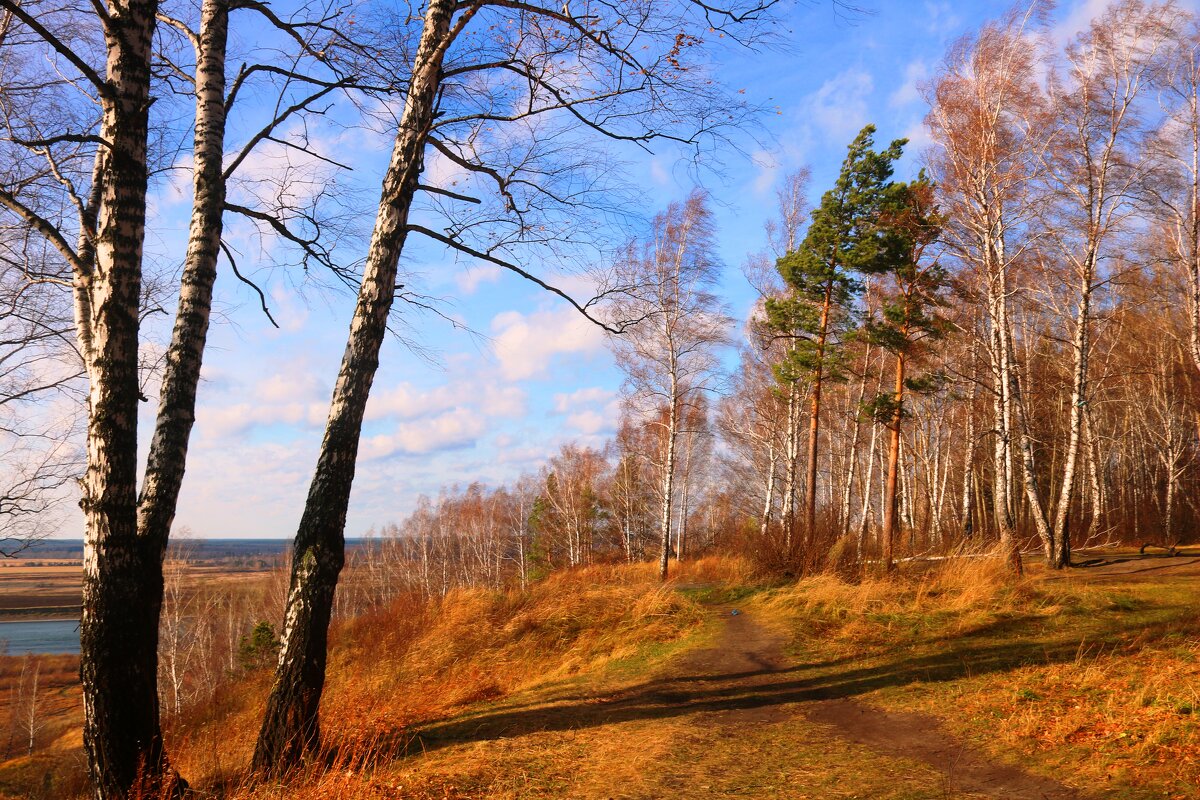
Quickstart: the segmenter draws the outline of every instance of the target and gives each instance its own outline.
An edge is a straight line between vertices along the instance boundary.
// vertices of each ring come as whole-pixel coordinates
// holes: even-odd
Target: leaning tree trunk
[[[442,62],[451,39],[450,26],[455,7],[453,0],[430,0],[389,167],[383,182],[382,195],[347,344],[335,387],[320,454],[294,544],[292,568],[279,661],[253,758],[253,768],[258,774],[279,776],[295,768],[318,749],[320,739],[318,710],[325,678],[328,630],[336,585],[344,560],[344,529],[363,418],[395,294],[396,267],[406,238],[407,220],[422,168],[424,150],[433,120]]]
[[[147,144],[151,54],[157,2],[134,2],[112,6],[106,23],[107,69],[99,134],[104,143],[98,155],[99,208],[95,218],[94,270],[77,269],[80,338],[85,350],[90,381],[86,474],[81,483],[81,504],[86,522],[82,608],[80,671],[84,708],[83,742],[96,799],[126,798],[141,785],[153,791],[167,768],[159,721],[157,674],[158,617],[162,600],[162,542],[137,535],[137,447],[139,310],[147,183]]]
[[[210,319],[213,288],[216,279],[226,191],[223,163],[226,118],[225,95],[225,66],[230,0],[203,0],[197,46],[196,93],[197,102],[194,135],[194,196],[188,244],[172,338],[167,352],[156,423],[139,502],[139,532],[144,537],[160,539],[164,548],[173,520],[184,473],[190,433],[195,420],[196,396]]]

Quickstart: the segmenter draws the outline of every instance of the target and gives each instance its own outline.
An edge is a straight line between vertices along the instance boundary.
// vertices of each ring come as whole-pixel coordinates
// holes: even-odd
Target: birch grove
[[[0,557],[19,550],[53,526],[76,483],[85,526],[80,672],[84,750],[96,799],[184,795],[160,721],[210,700],[221,679],[252,668],[272,671],[249,769],[255,780],[277,781],[327,758],[320,716],[331,624],[409,597],[441,598],[458,587],[529,588],[553,570],[646,560],[666,582],[676,561],[735,550],[778,575],[906,570],[908,562],[962,553],[999,558],[1015,576],[1034,563],[1065,571],[1089,548],[1119,543],[1172,548],[1200,522],[1200,21],[1176,2],[1117,0],[1067,38],[1042,3],[1019,6],[954,43],[922,87],[928,148],[902,161],[907,142],[869,124],[849,143],[845,161],[784,176],[764,250],[747,255],[745,319],[731,318],[719,187],[687,190],[650,220],[639,206],[644,189],[624,163],[661,147],[695,165],[740,146],[762,111],[712,74],[711,47],[759,45],[770,38],[773,0],[720,7],[683,0],[618,0],[576,6],[520,0],[431,0],[417,7],[277,6],[250,0],[66,2],[0,0]],[[545,442],[543,462],[507,485],[486,485],[465,474],[348,553],[346,531],[369,396],[395,334],[429,306],[404,275],[416,241],[451,260],[496,267],[604,330],[625,384],[611,439]],[[227,271],[275,322],[252,270],[286,267],[349,291],[345,339],[287,570],[271,599],[186,592],[182,562],[163,568],[184,479],[221,273]],[[322,125],[384,134],[389,144],[367,208],[337,195],[345,165],[312,133]],[[191,199],[171,256],[154,250],[170,221],[153,216],[154,193],[169,185]],[[32,749],[41,731],[36,663],[21,681],[21,743]],[[275,146],[306,163],[261,185],[254,162]],[[233,227],[269,244],[259,258],[241,251]],[[138,439],[141,403],[151,403],[152,431]]]

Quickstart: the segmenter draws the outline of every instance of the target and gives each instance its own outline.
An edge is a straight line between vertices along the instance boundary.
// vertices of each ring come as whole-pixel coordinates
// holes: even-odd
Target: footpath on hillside
[[[660,677],[610,690],[575,684],[528,693],[487,708],[420,729],[410,750],[409,773],[414,786],[429,791],[435,783],[442,797],[699,798],[721,797],[774,798],[1006,798],[1010,800],[1086,800],[1097,796],[989,757],[950,734],[930,715],[884,710],[855,698],[886,680],[893,685],[918,673],[882,675],[850,659],[817,663],[785,656],[787,637],[745,610],[727,604],[710,607],[709,638],[700,646],[675,655]],[[1165,562],[1097,566],[1095,576],[1164,568],[1200,573],[1200,559],[1183,558]]]

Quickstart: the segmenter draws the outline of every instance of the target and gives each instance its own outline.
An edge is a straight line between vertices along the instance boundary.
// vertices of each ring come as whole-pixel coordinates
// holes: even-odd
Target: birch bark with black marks
[[[328,629],[336,585],[344,560],[344,528],[366,404],[375,375],[394,297],[398,262],[406,238],[408,218],[423,165],[423,154],[434,112],[443,58],[450,43],[451,22],[457,5],[451,0],[431,0],[426,11],[422,32],[373,231],[348,340],[333,395],[323,442],[295,540],[292,568],[279,661],[253,758],[253,769],[260,774],[275,776],[287,773],[315,754],[320,742],[318,710],[325,679]]]
[[[147,184],[147,148],[151,50],[157,3],[152,0],[111,7],[104,21],[107,61],[99,136],[107,144],[98,151],[98,205],[94,238],[94,272],[86,264],[77,270],[76,283],[83,298],[77,325],[90,349],[89,378],[88,468],[81,486],[81,505],[86,519],[80,669],[84,703],[83,741],[96,799],[123,798],[138,785],[157,786],[161,780],[171,784],[159,723],[157,683],[158,616],[162,600],[162,561],[165,542],[139,535],[137,515],[137,446],[139,311]]]

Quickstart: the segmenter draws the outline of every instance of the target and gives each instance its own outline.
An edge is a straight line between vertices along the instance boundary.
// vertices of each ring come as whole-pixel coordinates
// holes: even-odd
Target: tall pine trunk
[[[814,377],[809,436],[806,481],[805,532],[806,541],[811,541],[815,533],[817,482],[817,462],[819,450],[820,417],[824,371],[824,359],[833,294],[833,283],[831,279],[826,285],[823,302],[817,339],[816,368]]]
[[[328,630],[339,573],[344,563],[344,530],[363,418],[394,298],[398,262],[406,237],[408,218],[423,162],[423,154],[433,120],[442,62],[451,39],[450,27],[456,4],[451,0],[430,0],[388,170],[383,182],[382,194],[347,344],[335,387],[321,450],[294,545],[292,568],[278,665],[253,758],[253,769],[262,775],[282,775],[315,753],[320,743],[319,706],[325,678]]]
[[[897,354],[893,401],[894,405],[888,425],[889,437],[888,464],[883,507],[883,524],[881,533],[883,552],[883,559],[887,572],[895,571],[894,553],[894,544],[897,510],[897,490],[900,462],[902,409],[905,372],[905,360],[903,354]]]

